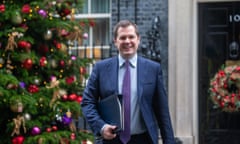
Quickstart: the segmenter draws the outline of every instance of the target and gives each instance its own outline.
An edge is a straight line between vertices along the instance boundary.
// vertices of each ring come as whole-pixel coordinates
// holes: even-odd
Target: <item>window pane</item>
[[[95,22],[96,23],[94,27],[93,28],[93,43],[96,45],[109,45],[109,38],[110,38],[109,34],[110,36],[109,27],[110,29],[109,24],[109,19],[107,18],[103,19],[96,19]]]
[[[92,0],[91,3],[91,13],[109,13],[110,5],[110,0]]]
[[[82,6],[76,6],[79,7],[76,11],[76,14],[84,14],[88,13],[88,0],[83,0]]]

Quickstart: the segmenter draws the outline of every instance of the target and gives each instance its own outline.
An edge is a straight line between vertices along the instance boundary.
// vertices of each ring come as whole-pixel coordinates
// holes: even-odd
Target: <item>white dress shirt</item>
[[[131,83],[131,124],[130,122],[131,128],[131,134],[140,134],[146,131],[146,127],[144,124],[144,122],[141,115],[140,110],[138,99],[137,86],[137,53],[135,56],[130,59],[129,58],[130,65]],[[123,76],[124,78],[125,68],[124,66],[125,60],[119,55],[119,62],[118,81],[118,86],[119,94],[122,94]]]

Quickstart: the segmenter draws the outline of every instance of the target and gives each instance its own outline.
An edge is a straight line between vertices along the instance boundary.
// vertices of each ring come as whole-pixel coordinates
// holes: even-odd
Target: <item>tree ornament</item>
[[[80,103],[82,102],[82,96],[78,96],[76,99],[77,102]]]
[[[72,118],[67,116],[65,113],[62,118],[62,122],[64,125],[68,125],[72,122]]]
[[[50,62],[50,66],[53,68],[57,68],[57,63],[55,59],[51,59]]]
[[[30,52],[31,47],[31,43],[28,42],[24,40],[20,40],[20,42],[19,40],[17,44],[18,48],[20,48],[27,52]]]
[[[76,137],[75,133],[71,133],[70,138],[71,140],[75,140],[76,138]]]
[[[46,132],[51,132],[52,130],[52,128],[48,127],[47,129],[46,127]]]
[[[18,25],[21,24],[23,20],[21,15],[19,11],[15,10],[17,11],[13,11],[11,17],[11,21],[14,25]]]
[[[34,78],[34,82],[36,85],[40,85],[40,79],[36,78],[35,80]]]
[[[12,64],[12,60],[11,62],[9,55],[6,63],[6,72],[10,74],[12,74],[12,69],[13,71],[14,67]]]
[[[73,29],[75,29],[71,32],[70,33],[66,38],[69,40],[73,41],[77,41],[79,46],[80,45],[82,44],[82,33],[81,29],[77,26],[74,26]]]
[[[21,23],[19,27],[21,27],[24,31],[25,33],[27,31],[29,27],[28,26],[26,23],[22,23],[22,25]]]
[[[6,5],[2,4],[0,6],[0,13],[6,12],[5,11],[5,6]]]
[[[39,87],[38,86],[34,84],[30,84],[28,87],[28,92],[33,93],[37,93],[39,91]]]
[[[13,119],[14,127],[14,129],[11,135],[12,136],[16,135],[20,135],[20,130],[22,126],[25,134],[27,130],[26,129],[25,124],[25,120],[23,116],[19,115],[17,115],[17,117]]]
[[[33,63],[32,59],[28,58],[24,60],[22,64],[22,67],[28,70],[30,70],[32,68],[33,64]]]
[[[15,100],[17,99],[10,101],[10,108],[12,112],[20,113],[23,112],[24,105],[23,104],[21,100]]]
[[[67,47],[65,44],[61,43],[61,46],[59,50],[64,53],[67,53],[68,48]]]
[[[61,43],[56,41],[55,39],[54,42],[53,42],[55,47],[59,50],[61,49]]]
[[[42,67],[46,66],[47,64],[47,58],[44,56],[42,56],[39,61],[39,65]]]
[[[59,128],[55,125],[51,127],[53,128],[52,129],[53,131],[57,131],[58,129]]]
[[[25,138],[22,136],[17,136],[12,139],[12,144],[23,144]]]
[[[71,118],[72,114],[69,109],[66,113],[66,116],[69,118]]]
[[[24,115],[24,119],[28,121],[31,120],[31,115],[29,113],[25,113]]]
[[[45,87],[50,88],[54,88],[59,86],[59,79],[58,81],[56,76],[51,76],[51,78],[50,85]]]
[[[17,47],[17,43],[15,41],[15,37],[19,35],[19,33],[17,32],[13,32],[10,34],[8,34],[8,40],[7,44],[5,48],[5,51],[14,51],[14,48]]]
[[[45,40],[51,40],[52,38],[52,31],[51,30],[47,30],[44,34],[43,36]]]
[[[25,4],[25,6],[24,4],[21,10],[22,13],[29,14],[31,12],[31,8],[29,4]]]
[[[25,82],[19,82],[19,84],[20,88],[25,89],[26,87],[26,86]]]
[[[44,144],[45,139],[41,137],[41,138],[38,139],[38,143],[36,144]]]
[[[73,83],[76,79],[76,77],[74,76],[70,76],[65,78],[65,82],[69,85]]]
[[[41,129],[37,126],[34,126],[31,131],[31,134],[35,136],[35,135],[39,135],[41,133]]]
[[[44,18],[48,17],[47,16],[47,12],[45,10],[41,9],[38,11],[38,14]]]
[[[13,83],[8,83],[10,84],[7,84],[6,88],[9,89],[16,90],[18,87],[18,85]]]
[[[71,60],[75,61],[77,58],[76,56],[72,55],[71,58]]]
[[[61,96],[61,100],[63,101],[67,101],[68,100],[68,96],[69,95],[65,94]]]
[[[59,31],[58,29],[58,33],[61,37],[65,37],[70,34],[69,33],[66,29],[60,29]]]
[[[61,113],[57,113],[55,116],[57,122],[62,122],[62,118]],[[54,125],[55,125],[55,124],[54,123]]]
[[[76,100],[77,96],[77,94],[73,93],[69,95],[68,98],[71,102],[72,101]]]
[[[60,96],[65,95],[67,95],[67,91],[64,89],[59,89],[59,94]]]
[[[65,61],[64,60],[60,60],[59,62],[59,66],[63,68],[65,65]]]
[[[73,60],[71,59],[69,59],[67,63],[67,64],[70,68],[73,64]]]
[[[87,39],[88,37],[88,33],[84,33],[83,36],[84,39]]]

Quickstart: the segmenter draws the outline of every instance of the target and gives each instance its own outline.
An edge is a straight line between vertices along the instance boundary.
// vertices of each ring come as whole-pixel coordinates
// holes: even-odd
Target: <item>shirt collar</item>
[[[137,63],[137,54],[136,54],[131,58],[129,60],[130,64],[132,67],[136,67]],[[121,57],[120,53],[118,56],[119,62],[119,67],[122,67],[125,62],[125,59],[122,57]]]

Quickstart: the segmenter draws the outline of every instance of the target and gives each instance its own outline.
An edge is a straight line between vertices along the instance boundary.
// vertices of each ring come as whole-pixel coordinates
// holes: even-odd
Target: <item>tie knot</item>
[[[129,67],[129,63],[130,64],[129,60],[126,60],[125,63],[125,67]]]

